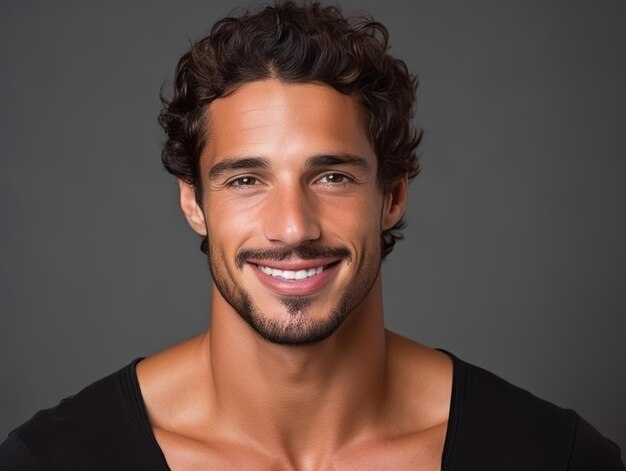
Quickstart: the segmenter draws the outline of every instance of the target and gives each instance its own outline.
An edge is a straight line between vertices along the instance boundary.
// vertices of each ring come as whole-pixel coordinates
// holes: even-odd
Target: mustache
[[[307,260],[322,258],[332,258],[351,259],[351,254],[347,247],[343,246],[331,247],[316,245],[305,245],[301,246],[295,247],[252,249],[243,249],[239,250],[235,258],[236,264],[238,268],[242,268],[245,262],[249,259],[256,259],[276,261],[280,261],[292,258]]]

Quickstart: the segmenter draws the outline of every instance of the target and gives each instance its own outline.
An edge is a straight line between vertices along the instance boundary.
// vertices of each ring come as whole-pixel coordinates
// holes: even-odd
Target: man
[[[452,355],[417,344],[384,329],[380,264],[401,234],[409,180],[419,172],[415,152],[421,136],[411,125],[416,83],[402,62],[387,54],[387,32],[382,25],[366,20],[344,19],[336,8],[312,4],[301,7],[289,2],[218,22],[207,37],[195,44],[178,64],[174,94],[159,117],[168,137],[163,154],[164,166],[179,179],[181,207],[191,227],[202,237],[213,280],[211,330],[146,359],[141,359],[38,415],[12,433],[0,450],[0,467],[10,469],[173,469],[361,469],[486,470],[623,469],[617,447],[574,413],[551,405]]]

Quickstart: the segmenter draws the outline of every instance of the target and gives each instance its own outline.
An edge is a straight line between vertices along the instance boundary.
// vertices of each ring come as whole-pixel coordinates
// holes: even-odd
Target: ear
[[[385,195],[383,206],[382,220],[382,229],[387,230],[391,228],[400,221],[404,214],[408,199],[408,178],[405,176],[394,181]]]
[[[188,223],[195,232],[202,236],[206,236],[207,234],[204,215],[202,209],[196,199],[195,190],[193,186],[179,179],[180,201],[181,208]]]

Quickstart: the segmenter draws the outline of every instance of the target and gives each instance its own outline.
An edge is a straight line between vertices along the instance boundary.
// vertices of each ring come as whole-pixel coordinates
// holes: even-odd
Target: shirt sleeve
[[[577,420],[574,439],[569,462],[568,471],[583,471],[587,470],[608,471],[626,471],[620,456],[620,450],[618,446],[610,440],[605,438],[588,423],[583,419],[578,416]]]
[[[0,469],[3,470],[26,471],[41,471],[39,467],[35,463],[28,449],[17,433],[13,432],[9,436],[0,446]]]

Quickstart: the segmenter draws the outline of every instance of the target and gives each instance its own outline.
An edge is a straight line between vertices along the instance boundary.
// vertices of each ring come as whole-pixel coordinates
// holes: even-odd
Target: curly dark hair
[[[203,124],[205,111],[214,100],[232,93],[240,86],[253,81],[274,78],[289,83],[317,82],[326,84],[358,101],[364,114],[367,133],[378,160],[378,182],[382,191],[387,191],[395,180],[407,176],[410,180],[420,172],[416,151],[423,133],[412,122],[417,84],[416,77],[410,74],[404,62],[388,54],[388,32],[384,25],[366,16],[344,17],[338,7],[321,5],[317,2],[309,2],[299,5],[291,1],[283,1],[254,12],[247,11],[238,17],[227,17],[215,23],[208,36],[194,43],[177,65],[172,99],[168,100],[161,94],[163,108],[158,119],[168,136],[162,152],[162,161],[168,171],[194,187],[199,201],[202,190],[199,175],[199,159],[208,136]],[[404,219],[382,234],[382,257],[391,252],[405,225]],[[206,252],[207,242],[205,237],[201,248]]]

